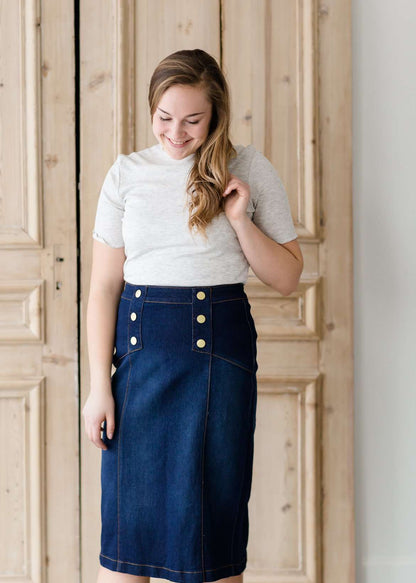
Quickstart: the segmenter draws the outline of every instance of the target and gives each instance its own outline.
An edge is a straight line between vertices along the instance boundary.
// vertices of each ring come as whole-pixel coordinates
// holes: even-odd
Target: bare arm
[[[253,271],[259,279],[283,295],[290,295],[297,287],[303,268],[303,257],[298,243],[296,239],[283,244],[278,243],[267,236],[246,216],[232,222],[243,251]]]
[[[124,248],[113,248],[95,239],[93,239],[93,254],[91,276],[87,310],[87,338],[90,374],[90,393],[83,409],[86,431],[90,439],[99,447],[106,449],[100,437],[100,427],[103,420],[107,419],[107,434],[111,438],[114,428],[114,402],[111,391],[111,368],[113,352],[115,328],[119,299],[124,285],[123,268],[125,257]]]
[[[237,236],[243,252],[255,275],[266,284],[285,296],[290,295],[297,288],[304,265],[303,256],[296,237],[285,243],[279,243],[264,233],[246,214],[247,205],[250,198],[250,189],[249,184],[243,181],[232,173],[227,187],[223,194],[226,198],[225,203],[225,213]],[[267,167],[271,167],[270,163],[264,158]]]
[[[94,239],[93,244],[93,255],[90,286],[87,310],[87,329],[89,364],[90,368],[91,388],[98,389],[101,381],[110,377],[114,343],[114,337],[118,304],[124,283],[123,272],[123,266],[125,259],[124,248],[112,248]]]

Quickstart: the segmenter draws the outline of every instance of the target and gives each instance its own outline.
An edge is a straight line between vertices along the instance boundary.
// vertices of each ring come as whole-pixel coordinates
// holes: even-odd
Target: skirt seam
[[[225,357],[212,352],[212,356],[219,358],[244,370],[252,374],[253,374],[254,371],[251,369],[240,364],[233,360],[231,360]]]
[[[238,511],[237,509],[236,517],[234,522],[232,538],[231,551],[232,553],[231,560],[233,560],[234,552],[234,542],[237,523],[240,515],[242,511],[242,506],[241,502],[243,494],[244,489],[243,487],[246,482],[247,475],[247,471],[250,469],[249,465],[251,453],[251,445],[247,449],[247,450],[243,473],[239,498]],[[253,390],[254,384],[254,378],[252,375],[251,382],[252,390],[249,409],[250,419],[249,418],[250,433],[252,430],[252,411],[254,394]],[[249,434],[248,438],[250,441],[253,437]],[[246,510],[246,506],[244,503],[244,511]]]
[[[205,455],[205,446],[210,400],[211,371],[212,367],[212,354],[210,354],[209,367],[208,372],[207,395],[205,416],[205,420],[202,457],[201,488],[201,555],[203,578],[205,580],[205,571],[204,548],[204,489]],[[212,339],[212,291],[210,296],[210,319],[211,325],[210,336]]]
[[[249,328],[251,341],[252,359],[252,363],[253,373],[255,370],[255,362],[256,358],[255,353],[255,342],[256,342],[253,334],[252,327],[251,327],[248,315],[248,307],[247,302],[244,302],[244,308],[247,324]]]
[[[231,561],[233,560],[234,552],[234,543],[236,527],[240,512],[240,507],[243,490],[243,483],[246,471],[247,459],[246,460],[244,466],[243,476],[241,482],[240,492],[238,500],[239,500],[235,517],[231,540]]]
[[[119,435],[117,453],[117,519],[117,561],[119,561],[120,553],[120,465],[122,436],[121,432],[122,428],[122,423],[129,390],[131,370],[132,368],[131,359],[129,355],[129,370],[127,382],[126,387],[126,392],[124,398],[123,405],[120,417],[119,426]]]
[[[188,305],[192,304],[192,301],[184,302],[182,302],[178,300],[171,301],[165,300],[154,300],[146,299],[142,302],[144,303],[148,303],[167,304],[171,304]],[[235,297],[237,298],[232,297],[234,298],[229,298],[221,300],[212,300],[212,304],[224,303],[225,302],[246,300],[246,297]],[[127,299],[129,298],[124,298]]]

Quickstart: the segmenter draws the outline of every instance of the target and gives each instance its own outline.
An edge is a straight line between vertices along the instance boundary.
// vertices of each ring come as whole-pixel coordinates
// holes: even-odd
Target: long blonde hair
[[[206,228],[213,218],[224,210],[224,199],[222,195],[229,181],[228,161],[236,156],[237,152],[229,139],[230,117],[230,100],[227,82],[216,60],[206,52],[200,49],[179,50],[166,57],[158,64],[151,77],[148,95],[151,121],[163,93],[170,87],[176,84],[195,86],[205,91],[207,98],[212,103],[212,114],[207,138],[195,152],[194,163],[189,173],[186,190],[188,195],[189,218],[188,227],[191,232],[195,229],[206,237]]]

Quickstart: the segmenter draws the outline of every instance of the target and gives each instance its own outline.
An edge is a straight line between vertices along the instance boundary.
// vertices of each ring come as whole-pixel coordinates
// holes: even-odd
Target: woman
[[[296,288],[304,265],[284,188],[272,164],[252,146],[233,146],[229,140],[230,110],[228,85],[215,59],[203,50],[181,50],[162,60],[154,71],[149,88],[149,106],[156,145],[128,155],[119,155],[107,174],[99,198],[93,234],[93,259],[87,317],[91,389],[83,410],[87,437],[102,450],[101,483],[102,488],[101,511],[102,524],[99,583],[137,581],[155,577],[186,583],[200,583],[233,577],[232,583],[242,581],[248,538],[248,501],[250,496],[257,397],[257,333],[244,287],[249,264],[260,280],[287,296]],[[116,369],[111,378],[111,363]]]

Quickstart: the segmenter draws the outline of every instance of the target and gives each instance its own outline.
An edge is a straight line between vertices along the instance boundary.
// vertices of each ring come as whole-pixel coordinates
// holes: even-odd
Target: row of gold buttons
[[[196,343],[199,348],[203,348],[206,344],[205,339],[199,338]],[[206,321],[206,317],[202,314],[199,314],[196,319],[197,319],[198,323],[203,323]],[[205,299],[206,295],[203,291],[199,291],[196,295],[199,300]],[[137,339],[134,335],[130,338],[130,342],[133,346],[137,344]],[[136,320],[137,316],[136,312],[132,312],[130,316],[131,320],[134,321]],[[141,289],[135,291],[135,297],[141,297]],[[116,353],[116,349],[114,346],[114,354]]]
[[[130,339],[130,341],[132,345],[136,345],[137,343],[137,338],[134,336],[133,335]],[[132,312],[130,316],[131,320],[134,321],[136,320],[137,316],[138,315],[134,312]],[[140,297],[142,292],[141,291],[139,288],[135,293],[135,297]]]
[[[201,338],[199,338],[196,343],[199,348],[203,348],[206,344],[205,340]],[[198,293],[197,291],[196,297],[200,300],[201,300],[205,299],[206,295],[203,291],[199,291]],[[201,323],[205,322],[206,318],[203,314],[199,314],[196,319],[199,322],[197,323]]]
[[[130,342],[132,345],[136,345],[137,343],[137,337],[133,336],[130,338]],[[133,311],[130,315],[131,320],[134,321],[137,319],[137,314],[134,312]],[[142,292],[141,291],[139,288],[135,293],[135,297],[140,297]],[[114,356],[116,353],[116,347],[114,347],[113,352]]]

